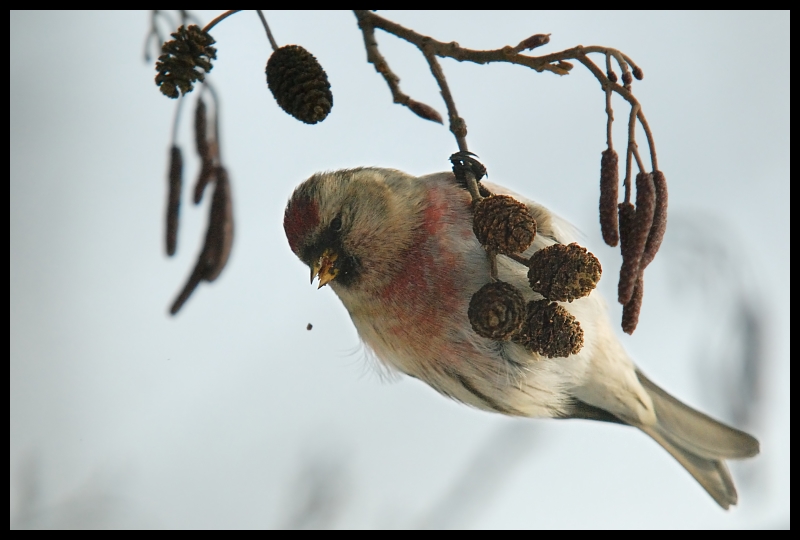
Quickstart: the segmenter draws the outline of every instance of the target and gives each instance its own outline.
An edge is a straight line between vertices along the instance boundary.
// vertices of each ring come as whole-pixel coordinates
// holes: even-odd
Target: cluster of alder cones
[[[520,295],[510,285],[494,282],[475,294],[469,315],[477,333],[493,339],[513,339],[546,356],[567,356],[581,349],[582,331],[578,322],[554,302],[570,301],[589,294],[600,276],[600,266],[595,257],[576,244],[544,248],[525,263],[519,255],[531,245],[537,225],[524,206],[510,198],[490,196],[476,204],[475,232],[488,252],[514,255],[514,259],[529,267],[530,286],[546,299],[521,306]],[[603,83],[609,98],[609,142],[601,161],[600,220],[604,240],[612,247],[620,244],[623,259],[619,283],[619,300],[623,307],[622,328],[630,334],[636,328],[643,295],[643,272],[659,249],[666,226],[667,193],[665,175],[656,168],[652,140],[653,173],[640,172],[636,178],[636,206],[630,202],[630,178],[625,178],[625,202],[617,204],[619,178],[618,157],[611,144],[610,122],[614,119],[610,108],[610,88]],[[232,217],[227,173],[219,159],[218,132],[212,137],[205,135],[205,105],[200,99],[196,115],[197,146],[202,162],[202,170],[195,189],[195,203],[199,202],[207,183],[216,182],[207,238],[196,269],[171,311],[175,314],[201,280],[213,281],[226,264],[232,241]],[[267,84],[278,104],[286,113],[307,124],[315,124],[325,119],[331,111],[333,100],[327,75],[315,57],[300,45],[277,46],[267,28],[273,50],[266,67]],[[215,41],[205,29],[191,25],[180,27],[163,46],[156,67],[155,83],[165,96],[177,98],[192,91],[196,81],[203,82],[216,57]],[[183,161],[180,150],[174,143],[171,152],[167,221],[167,253],[173,256],[176,247]],[[457,179],[467,185],[456,164],[467,165],[478,181],[485,173],[485,167],[470,158],[465,144],[458,143],[464,150],[451,156]],[[643,71],[626,57],[624,61],[615,56],[623,70],[622,81],[625,89],[630,90],[633,78],[643,79]],[[404,105],[423,118],[441,123],[441,117],[433,108],[405,97]],[[549,42],[549,34],[537,34],[521,42],[513,52],[533,49]],[[393,87],[384,62],[381,68],[370,55],[368,46],[368,59]],[[607,81],[613,85],[617,80],[607,51]],[[556,64],[565,74],[572,66],[565,60]],[[650,137],[644,118],[639,110],[640,121]],[[630,142],[627,160],[631,160]]]
[[[213,281],[218,277],[227,262],[233,242],[233,220],[229,176],[220,158],[218,119],[215,105],[213,121],[209,122],[206,104],[200,96],[195,113],[195,129],[197,153],[201,160],[201,169],[194,191],[194,203],[200,203],[207,184],[215,184],[206,239],[193,272],[169,311],[176,314],[201,281]],[[307,124],[315,124],[325,119],[331,110],[333,100],[327,75],[313,55],[299,45],[288,45],[276,49],[269,58],[266,68],[267,84],[278,104],[286,113]],[[207,73],[213,68],[212,62],[216,57],[215,41],[209,33],[194,25],[180,27],[163,46],[157,64],[155,82],[165,96],[175,99],[192,91],[196,82],[203,82]],[[169,183],[167,207],[166,250],[170,257],[176,253],[178,224],[182,187],[183,156],[180,149],[174,142],[170,152]]]
[[[304,123],[315,124],[325,119],[332,108],[333,100],[327,75],[315,57],[300,45],[286,45],[275,50],[270,57],[266,66],[267,84],[280,107],[289,114]],[[213,67],[211,61],[216,58],[215,40],[206,32],[194,24],[187,27],[182,26],[172,35],[173,39],[164,43],[156,67],[157,73],[155,81],[163,94],[171,98],[176,98],[191,91],[196,81],[204,81],[206,75]]]
[[[595,256],[576,243],[568,244],[554,244],[536,251],[526,262],[529,284],[532,290],[540,294],[544,299],[526,302],[521,292],[515,286],[495,279],[480,289],[471,297],[468,314],[472,328],[480,336],[499,341],[511,340],[524,346],[530,350],[548,358],[565,357],[580,351],[583,346],[583,331],[579,322],[563,307],[555,302],[568,302],[589,295],[601,277],[601,265]],[[474,203],[473,231],[483,247],[491,254],[520,255],[531,246],[536,234],[537,224],[526,205],[507,195],[490,195]]]

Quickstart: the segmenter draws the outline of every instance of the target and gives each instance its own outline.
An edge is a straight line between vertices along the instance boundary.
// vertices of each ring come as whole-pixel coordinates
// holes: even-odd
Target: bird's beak
[[[329,248],[328,247],[323,253],[318,260],[312,263],[311,270],[311,283],[313,283],[315,277],[319,276],[319,284],[318,288],[321,288],[336,278],[339,272],[339,268],[334,268],[333,266],[338,257],[338,253]]]

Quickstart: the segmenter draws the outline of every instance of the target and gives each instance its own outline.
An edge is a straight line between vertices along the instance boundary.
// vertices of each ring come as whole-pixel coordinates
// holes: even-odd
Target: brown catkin
[[[209,224],[205,244],[201,258],[203,258],[206,269],[203,276],[208,281],[212,281],[218,277],[228,260],[233,239],[233,222],[230,184],[226,169],[220,165],[216,170],[216,182],[210,211]]]
[[[636,211],[634,205],[628,202],[618,204],[619,217],[620,249],[622,257],[622,262],[618,287],[618,301],[624,305],[628,303],[633,292],[638,274],[639,264],[641,257],[633,252],[632,247],[636,237],[635,222],[635,215]]]
[[[636,282],[633,293],[628,303],[623,306],[622,323],[623,331],[629,334],[633,333],[637,326],[643,298],[643,274],[640,274]]]
[[[213,281],[218,277],[228,260],[233,240],[233,221],[230,186],[227,171],[220,165],[214,173],[217,179],[211,206],[208,228],[204,245],[197,262],[189,278],[171,307],[170,312],[173,315],[177,313],[202,280]]]
[[[623,305],[628,303],[633,292],[636,278],[643,269],[641,263],[648,237],[652,228],[656,202],[655,189],[652,173],[640,172],[636,178],[636,206],[631,225],[629,225],[628,242],[626,247],[623,251],[623,264],[621,269],[619,289],[619,300]]]
[[[640,260],[645,251],[645,247],[653,225],[656,203],[656,194],[653,176],[651,173],[639,172],[636,178],[636,215],[635,219],[636,237],[636,241],[635,248]]]
[[[166,251],[169,256],[175,255],[176,250],[177,238],[179,219],[180,202],[182,187],[182,154],[180,148],[172,145],[170,153],[170,163],[168,179],[168,194],[166,224]]]
[[[655,206],[652,224],[646,244],[640,267],[643,269],[650,264],[658,251],[662,242],[666,230],[667,220],[668,195],[665,175],[661,171],[655,170],[652,175],[655,192]]]
[[[197,154],[204,160],[209,159],[209,148],[207,132],[207,108],[202,98],[198,99],[195,111],[195,135]]]
[[[195,265],[192,273],[178,296],[173,303],[170,309],[170,313],[174,315],[178,312],[186,301],[197,287],[202,280],[202,267],[199,263]]]
[[[617,213],[618,189],[619,184],[618,155],[614,150],[610,148],[602,152],[601,163],[600,193],[599,212],[602,236],[607,245],[614,247],[618,244],[619,236]]]
[[[209,183],[214,181],[216,177],[216,171],[217,169],[214,165],[212,159],[203,159],[200,172],[194,188],[193,200],[195,204],[199,204],[201,201],[206,187]]]

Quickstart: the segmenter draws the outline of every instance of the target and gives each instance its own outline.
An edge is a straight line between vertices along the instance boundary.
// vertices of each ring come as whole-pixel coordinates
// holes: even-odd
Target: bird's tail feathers
[[[719,422],[679,401],[650,381],[641,372],[637,371],[638,378],[652,399],[658,422],[653,426],[638,426],[674,456],[721,506],[726,509],[737,502],[737,493],[732,479],[724,460],[751,457],[759,453],[759,442],[748,434]]]
[[[736,505],[738,497],[732,478],[724,461],[720,459],[711,459],[695,455],[689,451],[674,444],[659,430],[651,427],[642,427],[643,431],[649,435],[665,449],[688,471],[722,508],[727,509],[732,505]]]

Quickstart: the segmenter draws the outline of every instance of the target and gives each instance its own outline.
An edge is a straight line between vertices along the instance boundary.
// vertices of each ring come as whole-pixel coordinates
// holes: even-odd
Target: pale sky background
[[[760,457],[732,467],[740,492],[740,506],[725,513],[662,448],[634,429],[585,421],[513,420],[452,403],[416,380],[382,381],[366,358],[346,311],[331,290],[308,286],[308,271],[290,251],[282,230],[283,207],[293,188],[315,171],[365,165],[395,167],[418,175],[448,169],[455,142],[445,127],[422,120],[393,103],[384,81],[365,60],[362,38],[351,12],[265,12],[279,44],[299,43],[317,56],[331,80],[335,105],[328,119],[312,127],[281,112],[265,85],[264,68],[270,49],[255,12],[238,13],[213,30],[219,53],[211,77],[222,98],[222,149],[233,186],[236,238],[227,268],[214,284],[202,284],[176,318],[166,313],[203,244],[209,196],[198,209],[188,199],[198,169],[190,123],[194,96],[190,94],[179,138],[185,161],[185,187],[177,256],[165,257],[163,235],[167,156],[174,103],[160,94],[153,82],[154,69],[141,58],[150,17],[147,12],[47,12],[10,12],[10,527],[101,527],[238,528],[312,527],[601,528],[788,528],[790,524],[789,12],[735,12],[380,12],[420,32],[477,49],[512,45],[535,33],[553,33],[542,54],[581,44],[617,46],[642,66],[646,79],[633,85],[650,123],[670,189],[670,225],[662,251],[650,267],[640,328],[622,341],[643,371],[667,390],[708,413],[752,431],[762,442]],[[547,205],[577,225],[605,269],[600,289],[614,297],[620,252],[602,245],[597,216],[599,164],[605,133],[604,97],[596,80],[578,64],[566,78],[510,65],[480,65],[441,61],[468,128],[470,147],[489,169],[490,179]],[[413,46],[377,30],[377,41],[408,95],[445,111],[425,62]],[[737,321],[743,305],[756,317],[758,394],[752,403],[735,391],[749,335]],[[628,107],[616,98],[617,145],[622,148]],[[611,316],[618,325],[621,309],[610,301]],[[194,12],[205,22],[220,12]]]

